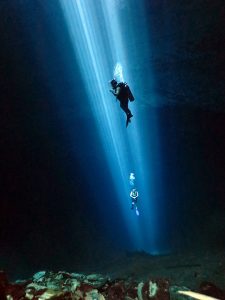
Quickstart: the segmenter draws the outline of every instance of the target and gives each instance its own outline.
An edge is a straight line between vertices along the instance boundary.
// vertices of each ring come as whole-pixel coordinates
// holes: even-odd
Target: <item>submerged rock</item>
[[[4,271],[0,271],[0,299],[4,300],[6,299],[6,295],[5,290],[6,292],[6,287],[8,284],[8,280],[6,275]]]
[[[210,282],[202,282],[199,289],[200,293],[204,294],[205,295],[213,297],[221,300],[225,300],[225,292],[214,284]]]
[[[168,300],[170,299],[169,290],[169,282],[166,280],[162,279],[159,279],[155,280],[150,280],[144,283],[143,282],[139,283],[138,288],[138,299],[143,300],[151,299],[154,300]]]
[[[34,274],[31,280],[17,281],[10,284],[4,271],[0,271],[0,300],[45,300],[49,299],[56,300],[136,300],[166,300],[173,299],[180,300],[185,299],[186,296],[178,294],[179,290],[185,291],[183,290],[190,291],[185,287],[175,286],[171,287],[168,280],[160,278],[156,279],[151,278],[146,281],[138,281],[126,279],[116,279],[112,280],[108,277],[100,274],[92,274],[88,275],[73,273],[69,273],[61,271],[57,272],[52,272],[42,271]],[[200,289],[204,295],[205,294],[216,297],[219,299],[224,299],[224,292],[212,284],[206,283],[201,285]]]

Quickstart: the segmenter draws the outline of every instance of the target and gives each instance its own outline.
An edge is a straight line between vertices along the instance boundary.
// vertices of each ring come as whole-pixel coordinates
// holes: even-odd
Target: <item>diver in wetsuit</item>
[[[120,101],[120,105],[121,109],[125,112],[127,117],[126,126],[127,127],[130,120],[133,116],[129,108],[128,107],[129,100],[134,102],[134,98],[127,84],[123,82],[117,83],[118,82],[114,79],[110,81],[112,88],[111,90],[110,90],[116,98]]]
[[[130,195],[130,196],[132,200],[131,209],[133,209],[135,207],[137,211],[137,204],[138,196],[139,196],[138,192],[135,188],[131,190]]]

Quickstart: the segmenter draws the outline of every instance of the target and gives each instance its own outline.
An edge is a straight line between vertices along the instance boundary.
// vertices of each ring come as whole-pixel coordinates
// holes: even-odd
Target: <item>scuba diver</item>
[[[138,191],[134,188],[133,188],[130,193],[131,201],[132,199],[131,209],[134,209],[135,206],[136,214],[139,215],[139,212],[137,206],[138,195],[139,197]]]
[[[129,122],[131,122],[130,120],[133,116],[129,108],[128,109],[128,104],[129,100],[132,101],[134,101],[134,97],[127,83],[123,82],[118,83],[114,78],[110,83],[111,83],[112,89],[110,90],[116,98],[120,101],[120,105],[121,109],[125,112],[127,116],[126,127],[128,126]]]

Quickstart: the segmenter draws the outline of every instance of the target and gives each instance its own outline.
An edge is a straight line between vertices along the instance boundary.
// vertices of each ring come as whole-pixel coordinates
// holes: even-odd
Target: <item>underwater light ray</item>
[[[87,89],[89,93],[91,99],[98,100],[95,102],[90,102],[90,104],[96,117],[96,120],[99,126],[100,132],[104,138],[104,142],[103,144],[108,154],[109,153],[108,149],[113,149],[110,154],[109,164],[111,164],[112,173],[116,179],[116,183],[118,186],[118,182],[122,183],[122,187],[120,183],[120,189],[117,188],[118,192],[118,196],[124,195],[124,200],[126,192],[122,190],[126,189],[125,188],[125,184],[123,184],[123,176],[122,174],[125,167],[124,164],[121,153],[124,151],[125,147],[123,133],[115,128],[116,123],[111,122],[110,117],[113,115],[108,108],[114,104],[106,103],[105,99],[109,100],[109,95],[106,96],[105,92],[102,88],[100,82],[104,82],[106,76],[103,78],[101,74],[104,73],[99,67],[100,64],[97,64],[93,56],[93,51],[89,48],[96,47],[92,39],[89,39],[90,33],[87,32],[88,30],[87,26],[85,26],[84,35],[86,40],[88,40],[86,51],[92,52],[91,53],[87,53],[86,57],[81,62],[81,67],[83,71],[83,74],[85,74],[87,56],[91,61],[92,66],[95,71],[94,74],[90,74],[92,78],[96,79],[96,84],[92,85],[90,82],[90,75],[88,78],[84,76],[85,81],[87,84]],[[127,210],[127,206],[125,200],[121,204],[122,207]],[[81,21],[84,17],[81,7],[79,7],[81,14]],[[81,54],[80,48],[75,46],[75,50]],[[119,169],[116,171],[117,175],[115,176],[115,166],[117,165]],[[99,115],[99,110],[103,111],[103,117]],[[114,121],[117,118],[113,117]],[[125,216],[127,218],[127,211]],[[108,124],[102,125],[107,122]],[[116,130],[117,132],[116,136],[115,134]],[[128,231],[130,228],[128,225]]]
[[[191,297],[195,299],[204,300],[220,300],[220,299],[205,295],[200,293],[189,291],[178,291],[178,293],[186,296]]]
[[[80,66],[82,77],[88,95],[89,101],[84,105],[90,105],[92,111],[100,134],[110,170],[114,180],[114,184],[117,194],[115,197],[120,204],[122,213],[127,226],[127,233],[133,242],[134,248],[144,250],[148,252],[155,251],[154,238],[157,232],[154,222],[154,208],[149,199],[151,188],[149,188],[148,173],[146,164],[147,160],[143,153],[144,141],[140,140],[140,130],[143,130],[135,118],[126,130],[125,125],[125,117],[110,93],[107,88],[108,80],[115,74],[131,84],[129,80],[129,74],[121,67],[129,65],[125,53],[127,37],[121,35],[120,25],[116,6],[109,0],[97,2],[84,0],[82,1],[60,0],[61,6],[67,23],[72,45],[76,56]],[[142,205],[144,209],[138,217],[130,212],[129,196],[130,192],[129,179],[128,179],[131,168],[134,169],[136,174],[140,181]],[[135,103],[131,105],[132,109],[136,115]],[[104,28],[104,35],[99,29],[102,25]],[[101,26],[99,26],[99,20],[101,20]],[[152,228],[148,228],[150,223]]]

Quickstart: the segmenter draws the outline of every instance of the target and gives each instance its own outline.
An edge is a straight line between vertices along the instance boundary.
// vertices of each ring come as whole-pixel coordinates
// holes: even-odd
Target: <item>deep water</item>
[[[82,80],[78,63],[71,46],[66,26],[58,1],[14,1],[0,2],[0,81],[1,115],[0,120],[1,178],[0,225],[0,269],[4,268],[13,279],[28,277],[40,270],[66,270],[70,272],[89,272],[102,271],[106,265],[119,257],[141,249],[133,249],[116,195],[115,187],[94,117],[88,103],[86,88]],[[225,204],[224,200],[225,192],[225,126],[224,93],[221,88],[221,79],[225,73],[221,66],[225,59],[221,51],[224,41],[217,39],[224,31],[221,15],[217,18],[222,2],[214,0],[214,6],[208,2],[201,2],[205,15],[198,11],[199,4],[193,3],[180,8],[179,1],[158,1],[158,4],[143,0],[143,7],[150,13],[146,20],[148,27],[141,29],[148,30],[152,48],[147,64],[129,65],[129,71],[143,83],[140,93],[135,84],[137,114],[133,118],[131,126],[138,120],[148,134],[144,137],[148,154],[153,163],[142,167],[150,168],[155,186],[154,200],[157,204],[157,218],[160,228],[158,243],[172,255],[193,251],[194,254],[221,251],[225,246]],[[139,51],[146,46],[138,42],[138,29],[129,45],[135,44]],[[148,139],[153,129],[152,124],[157,124],[157,140]],[[126,10],[126,5],[121,7],[121,16]],[[130,214],[130,202],[127,198],[127,209]],[[192,31],[190,24],[200,30]],[[136,57],[135,51],[131,53],[127,56]],[[211,31],[205,31],[210,24]],[[108,85],[108,78],[102,84]]]

